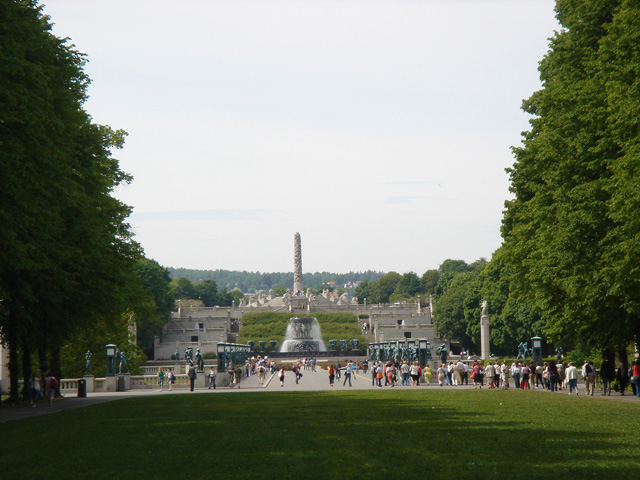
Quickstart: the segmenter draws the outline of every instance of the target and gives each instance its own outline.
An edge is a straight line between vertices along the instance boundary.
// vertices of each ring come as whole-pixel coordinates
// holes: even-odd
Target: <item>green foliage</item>
[[[136,290],[135,262],[141,252],[126,221],[131,209],[111,195],[116,187],[131,180],[112,156],[112,150],[121,147],[126,133],[93,123],[91,117],[82,109],[89,80],[83,70],[85,59],[67,40],[51,35],[51,25],[34,1],[2,2],[0,38],[2,57],[0,64],[0,203],[0,295],[2,302],[0,313],[0,329],[14,356],[10,363],[12,396],[17,391],[18,360],[15,352],[22,347],[24,373],[29,373],[31,352],[38,351],[44,357],[51,353],[51,369],[59,370],[59,348],[80,329],[100,318],[119,318],[127,308],[131,290]]]
[[[637,247],[640,236],[640,223],[635,213],[640,205],[640,169],[637,162],[640,142],[639,118],[640,106],[640,50],[637,39],[640,34],[640,6],[630,1],[564,0],[557,3],[558,18],[562,27],[551,40],[550,48],[539,68],[544,87],[524,102],[524,110],[533,116],[530,131],[524,133],[522,146],[514,149],[516,162],[509,171],[514,199],[507,202],[502,229],[505,259],[513,271],[513,293],[520,303],[529,303],[537,312],[545,312],[545,334],[567,349],[581,345],[622,350],[635,338],[640,339],[640,251]]]
[[[214,280],[218,286],[230,290],[237,287],[243,292],[256,292],[261,289],[266,291],[280,287],[287,288],[293,288],[293,272],[272,272],[268,273],[224,270],[198,270],[168,267],[173,279],[184,277],[196,282],[200,282],[207,279]],[[335,282],[336,285],[343,285],[349,282],[360,281],[374,281],[380,278],[384,273],[373,271],[351,272],[340,274],[326,272],[303,273],[303,282],[305,286],[316,291],[331,282]]]
[[[201,299],[205,307],[212,307],[218,304],[218,292],[216,283],[212,280],[205,280],[195,285],[196,298]]]
[[[175,299],[171,290],[168,270],[161,266],[156,261],[145,258],[140,258],[137,263],[137,275],[142,284],[143,294],[136,308],[137,342],[140,347],[148,347],[152,345],[153,339],[161,330],[164,325],[168,322],[169,316],[174,307]]]
[[[397,295],[407,296],[405,297],[411,298],[422,292],[422,285],[420,279],[415,272],[409,272],[404,274],[403,274],[396,286],[394,293]]]
[[[388,303],[390,296],[394,293],[397,286],[401,279],[401,276],[395,272],[389,272],[377,281],[370,285],[370,293],[371,297],[368,303]]]
[[[439,278],[439,270],[435,269],[428,270],[422,275],[421,280],[422,291],[427,295],[435,295],[438,282]]]
[[[371,293],[370,286],[371,284],[367,281],[363,281],[356,287],[354,295],[358,298],[358,303],[363,304],[366,298],[370,304],[371,302]]]
[[[142,374],[141,366],[148,360],[139,347],[129,342],[129,333],[127,329],[130,321],[125,315],[113,321],[101,321],[86,325],[75,333],[64,346],[62,350],[62,369],[66,378],[81,378],[85,373],[85,355],[87,351],[92,351],[92,374],[97,377],[105,376],[106,360],[106,354],[105,345],[114,343],[125,355],[130,373],[136,375]],[[120,363],[116,361],[116,369]]]
[[[190,279],[183,277],[176,279],[174,278],[171,283],[171,287],[174,295],[176,299],[194,299],[198,298],[195,285]]]

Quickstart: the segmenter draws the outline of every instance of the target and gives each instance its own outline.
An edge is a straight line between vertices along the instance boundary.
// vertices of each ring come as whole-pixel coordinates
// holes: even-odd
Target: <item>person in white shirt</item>
[[[577,381],[578,377],[577,367],[576,369],[574,362],[570,362],[568,367],[565,372],[567,381],[569,386],[569,395],[572,395],[572,393],[575,389],[575,394],[578,395]]]

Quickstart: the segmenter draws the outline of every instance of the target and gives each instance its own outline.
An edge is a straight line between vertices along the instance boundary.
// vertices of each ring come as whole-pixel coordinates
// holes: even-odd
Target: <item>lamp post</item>
[[[226,371],[225,358],[224,354],[225,348],[225,343],[220,341],[217,345],[218,371],[222,372]]]
[[[532,342],[532,355],[534,364],[536,364],[542,362],[542,338],[540,337],[533,337],[531,338]]]
[[[106,348],[106,371],[105,376],[111,377],[115,375],[115,364],[116,350],[117,350],[116,346],[112,344],[108,344],[105,348]]]
[[[423,366],[426,364],[426,357],[427,345],[428,343],[426,339],[422,338],[423,339],[420,339],[418,343],[419,345],[420,365]]]

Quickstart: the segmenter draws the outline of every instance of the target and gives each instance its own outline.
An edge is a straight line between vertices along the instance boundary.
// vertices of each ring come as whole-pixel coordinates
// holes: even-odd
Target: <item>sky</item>
[[[88,59],[84,70],[92,80],[85,108],[96,122],[129,132],[124,149],[113,152],[122,169],[135,177],[130,185],[118,187],[115,195],[134,209],[129,221],[146,254],[164,266],[270,272],[293,270],[293,236],[301,233],[303,271],[349,272],[369,270],[423,273],[450,258],[472,262],[481,257],[489,259],[501,243],[500,230],[504,201],[510,197],[507,168],[514,163],[511,147],[519,145],[530,118],[521,110],[522,101],[541,87],[537,68],[557,27],[552,0],[256,0],[90,0],[49,0],[44,9],[54,23],[53,34],[68,38]]]

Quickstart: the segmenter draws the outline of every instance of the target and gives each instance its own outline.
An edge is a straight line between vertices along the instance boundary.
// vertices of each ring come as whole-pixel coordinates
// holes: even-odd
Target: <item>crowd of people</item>
[[[633,393],[640,398],[640,360],[636,362],[627,370],[621,362],[616,370],[612,360],[604,360],[598,370],[592,361],[585,361],[580,368],[574,362],[560,361],[532,362],[490,360],[486,365],[478,361],[463,361],[462,357],[457,362],[441,363],[434,373],[428,364],[424,368],[417,362],[397,361],[373,361],[370,369],[369,360],[346,360],[344,367],[339,360],[327,366],[330,388],[337,382],[343,380],[343,386],[352,386],[353,376],[361,371],[366,375],[370,371],[372,386],[385,387],[429,385],[434,374],[440,387],[466,385],[472,382],[475,388],[506,389],[545,389],[551,391],[567,390],[570,395],[579,395],[578,380],[582,378],[586,395],[594,395],[599,379],[602,385],[602,395],[611,395],[613,381],[617,382],[616,388],[623,396],[627,387],[631,385]],[[227,371],[230,388],[239,387],[243,376],[258,375],[258,386],[264,386],[266,373],[276,374],[283,387],[288,367],[283,366],[277,367],[275,362],[267,357],[258,356],[247,359],[244,366],[229,364]],[[290,367],[297,385],[303,377],[303,371],[315,372],[318,365],[317,358],[297,358]],[[158,373],[158,381],[161,391],[166,381],[170,391],[176,378],[170,368],[165,373],[161,367]],[[216,388],[216,371],[212,366],[208,376],[208,389]]]

